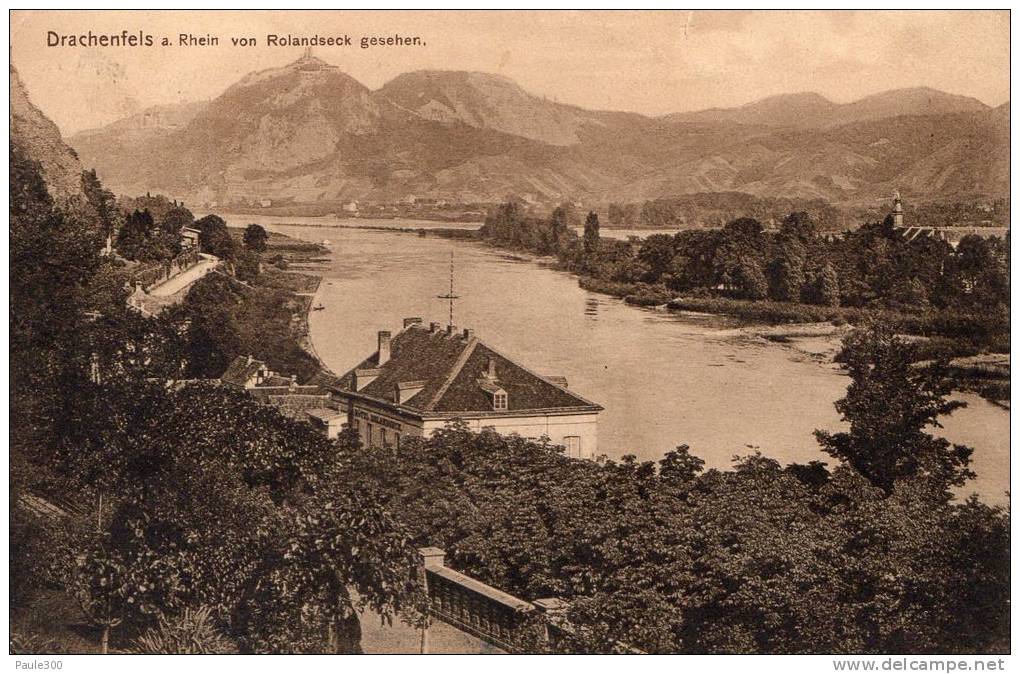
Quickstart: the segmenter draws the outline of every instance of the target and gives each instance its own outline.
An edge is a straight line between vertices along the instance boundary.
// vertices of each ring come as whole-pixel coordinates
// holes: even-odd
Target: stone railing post
[[[541,598],[532,602],[542,617],[544,639],[547,645],[551,644],[552,638],[550,631],[550,624],[558,626],[563,622],[566,611],[569,607],[569,603],[559,598]]]
[[[425,596],[425,610],[424,621],[421,633],[420,654],[429,654],[429,631],[431,598],[429,593],[427,569],[445,566],[445,551],[435,547],[425,547],[418,550],[421,561],[419,572],[419,577]]]

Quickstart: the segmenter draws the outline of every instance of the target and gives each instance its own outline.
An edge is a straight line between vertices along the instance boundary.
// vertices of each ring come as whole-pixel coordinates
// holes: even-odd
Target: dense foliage
[[[453,427],[399,450],[365,449],[348,469],[348,479],[366,489],[388,484],[387,504],[414,534],[417,543],[443,546],[455,567],[517,595],[533,599],[554,596],[568,599],[572,630],[558,647],[571,652],[618,652],[624,646],[664,653],[971,653],[1009,650],[1009,514],[972,498],[961,503],[947,498],[947,488],[964,480],[969,448],[952,449],[923,431],[940,415],[953,410],[936,384],[912,388],[917,376],[938,378],[938,369],[919,375],[889,363],[903,363],[902,346],[879,329],[856,334],[845,346],[849,363],[871,362],[872,369],[852,368],[852,388],[838,406],[850,423],[849,433],[819,437],[831,446],[863,447],[897,424],[905,429],[888,451],[901,460],[885,461],[886,446],[873,446],[874,456],[854,455],[831,469],[822,461],[785,466],[757,453],[735,459],[733,470],[703,470],[703,463],[684,445],[654,463],[629,458],[600,465],[566,459],[560,449],[490,432],[476,434]],[[872,412],[880,406],[899,412],[888,419]],[[859,391],[870,387],[867,405],[861,405]]]
[[[711,192],[690,194],[651,200],[640,203],[610,203],[606,210],[607,221],[613,226],[632,227],[719,227],[742,215],[751,213],[764,222],[780,222],[787,213],[798,211],[808,212],[821,229],[827,231],[842,231],[848,222],[867,219],[883,218],[878,209],[870,207],[835,207],[821,199],[798,199],[763,197],[740,192]],[[913,222],[921,222],[929,226],[1008,226],[1010,198],[964,202],[932,202],[906,205],[906,216]]]
[[[55,589],[74,599],[81,614],[64,618],[94,626],[100,650],[123,647],[135,636],[143,648],[172,644],[184,631],[200,630],[214,651],[226,640],[243,652],[359,651],[356,610],[367,605],[384,616],[415,615],[415,557],[402,530],[372,491],[354,491],[335,477],[349,455],[346,448],[240,392],[210,384],[183,382],[208,356],[192,338],[193,319],[187,308],[151,319],[127,310],[124,292],[110,292],[117,260],[99,255],[106,227],[101,212],[110,205],[94,174],[83,178],[84,197],[55,205],[42,180],[39,165],[11,150],[11,285],[12,391],[11,493],[12,617]],[[60,650],[47,637],[15,630],[10,647],[19,651]],[[228,284],[214,299],[234,303],[244,286]],[[187,620],[197,610],[208,610],[208,624]],[[253,310],[234,306],[235,316]]]
[[[226,261],[233,260],[236,253],[237,247],[231,236],[224,220],[218,216],[210,214],[196,221],[194,225],[199,231],[199,243],[203,251]]]
[[[826,453],[853,466],[864,476],[887,493],[891,493],[900,479],[921,479],[948,500],[950,496],[949,487],[961,486],[975,474],[966,467],[973,450],[930,435],[926,429],[940,426],[938,419],[964,406],[963,402],[947,399],[953,388],[946,376],[946,363],[937,362],[925,367],[914,367],[913,347],[897,338],[887,326],[875,326],[849,335],[838,358],[847,368],[851,378],[846,397],[836,403],[836,407],[850,427],[848,432],[831,433],[819,431],[815,434]]]
[[[955,249],[944,241],[921,237],[909,241],[894,230],[891,218],[837,235],[820,235],[815,220],[806,212],[789,213],[776,231],[767,231],[757,219],[738,217],[719,229],[685,229],[673,235],[653,234],[641,239],[620,240],[600,238],[597,215],[588,214],[583,240],[571,229],[565,229],[558,209],[547,220],[527,215],[521,204],[510,201],[491,212],[480,234],[496,244],[557,256],[563,265],[585,275],[593,286],[603,283],[626,284],[621,291],[642,305],[642,295],[661,305],[673,296],[709,297],[897,312],[921,318],[907,327],[922,326],[922,332],[969,340],[982,345],[1001,345],[1009,323],[1009,239],[965,236]]]
[[[81,389],[74,408],[67,410],[72,423],[63,447],[63,467],[84,490],[106,496],[95,501],[96,529],[68,533],[68,549],[74,553],[59,570],[64,584],[78,599],[86,615],[107,634],[114,628],[133,632],[189,608],[210,607],[217,627],[246,652],[324,652],[330,633],[348,629],[356,605],[349,590],[357,590],[357,606],[370,606],[387,616],[410,603],[414,586],[413,549],[371,491],[353,491],[333,477],[345,455],[307,424],[285,418],[273,408],[259,405],[242,391],[200,384],[169,388],[159,381],[112,378]]]
[[[268,286],[246,286],[227,276],[216,274],[206,276],[193,285],[182,304],[166,312],[167,320],[185,324],[190,376],[218,378],[234,357],[250,355],[267,362],[274,371],[296,376],[304,382],[319,370],[318,362],[298,345],[299,331],[294,318],[307,309],[305,300],[288,291]]]
[[[256,253],[264,253],[267,247],[268,234],[264,228],[257,224],[250,224],[244,229],[243,242],[246,248]]]

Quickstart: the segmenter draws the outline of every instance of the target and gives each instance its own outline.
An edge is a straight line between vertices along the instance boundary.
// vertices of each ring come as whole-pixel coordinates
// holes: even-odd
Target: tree
[[[225,260],[233,260],[235,253],[235,245],[224,220],[218,216],[211,214],[196,221],[195,226],[199,231],[199,242],[201,247],[205,252]]]
[[[750,300],[761,300],[766,298],[768,293],[768,283],[757,261],[753,259],[743,259],[733,271],[732,284],[742,298]]]
[[[818,228],[814,221],[808,213],[803,211],[799,211],[791,213],[784,219],[780,229],[779,235],[781,240],[795,240],[805,246],[807,246],[817,238]]]
[[[940,428],[939,418],[965,406],[964,402],[947,400],[953,385],[945,378],[945,362],[922,368],[912,367],[911,348],[894,335],[889,327],[879,324],[852,332],[846,337],[838,359],[847,367],[851,380],[846,396],[834,404],[850,427],[849,432],[830,433],[816,430],[815,436],[826,453],[850,464],[871,482],[889,495],[902,480],[919,479],[942,498],[949,499],[949,487],[961,485],[975,474],[967,468],[973,449],[937,438],[926,432],[929,427]]]
[[[110,495],[99,529],[65,546],[70,562],[66,582],[75,591],[91,620],[104,630],[103,644],[118,624],[141,630],[193,607],[209,606],[217,630],[228,627],[244,650],[255,652],[323,652],[328,649],[330,628],[351,630],[355,604],[347,588],[356,590],[361,606],[369,605],[385,616],[412,606],[415,589],[414,556],[403,533],[379,505],[379,495],[354,488],[338,473],[352,448],[335,445],[307,424],[284,417],[274,408],[259,405],[244,392],[206,385],[169,389],[159,383],[121,379],[85,387],[73,415],[78,432],[67,443],[68,464],[82,484],[106,489]]]
[[[111,241],[122,220],[121,214],[117,206],[116,199],[113,193],[103,187],[94,169],[82,172],[82,187],[87,200],[94,207],[99,222],[100,234],[104,240]]]
[[[670,271],[672,261],[675,255],[674,245],[674,238],[667,234],[651,234],[643,240],[638,252],[638,260],[646,266],[648,270],[647,276],[644,280],[651,282],[657,282],[662,275]]]
[[[808,301],[825,306],[836,307],[840,306],[840,291],[838,274],[830,262],[826,262],[816,275],[809,288],[809,294]]]
[[[610,224],[617,225],[625,224],[625,218],[624,209],[620,204],[613,202],[608,205],[607,217]]]
[[[551,213],[546,231],[541,233],[540,242],[540,252],[556,254],[565,249],[568,239],[576,237],[572,224],[579,219],[575,209],[570,204],[563,204],[555,209]]]
[[[791,238],[781,242],[778,248],[777,257],[769,264],[768,273],[769,296],[774,300],[788,302],[799,302],[801,298],[801,292],[805,282],[804,266],[805,262],[805,253],[804,246],[796,239]]]
[[[237,307],[245,301],[243,286],[222,275],[209,275],[194,284],[187,294],[180,310],[182,319],[188,323],[186,338],[188,352],[189,374],[195,377],[218,378],[226,369],[232,359],[238,355],[252,355],[243,353],[241,329],[236,317]]]
[[[243,235],[243,242],[246,248],[256,253],[262,254],[267,249],[268,234],[264,228],[257,224],[249,224],[246,228]]]
[[[151,213],[147,210],[137,210],[128,215],[118,233],[116,244],[117,251],[123,256],[131,260],[142,261],[168,260],[178,252],[179,244],[175,237],[163,230],[157,226]]]
[[[583,253],[586,262],[593,259],[599,253],[600,239],[600,227],[598,214],[591,210],[587,216],[584,227],[583,244]]]
[[[246,247],[237,252],[234,264],[234,274],[237,279],[246,283],[253,284],[257,281],[261,271],[261,256],[251,248]]]
[[[14,452],[23,449],[39,459],[53,444],[52,434],[61,418],[64,399],[73,395],[82,364],[74,361],[73,355],[81,352],[76,346],[90,306],[90,288],[101,263],[99,253],[102,243],[96,223],[64,212],[56,207],[43,180],[41,166],[11,144],[9,165],[10,331],[11,374],[11,413],[20,422],[11,426],[11,444]]]
[[[713,264],[719,241],[719,233],[711,230],[682,230],[674,236],[674,247],[676,253],[671,264],[669,285],[675,290],[688,290],[711,287],[718,283],[714,273]]]
[[[717,279],[726,286],[735,287],[739,294],[749,299],[760,299],[766,296],[768,287],[762,270],[767,260],[768,247],[761,223],[751,218],[739,218],[728,223],[720,232],[718,242],[713,259],[713,268]]]

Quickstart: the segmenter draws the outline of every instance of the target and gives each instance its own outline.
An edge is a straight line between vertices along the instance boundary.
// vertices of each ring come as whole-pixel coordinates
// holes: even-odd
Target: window
[[[564,443],[566,451],[566,456],[573,458],[581,458],[581,438],[578,436],[566,436],[564,439]]]
[[[401,435],[398,431],[395,434],[395,447],[398,451],[400,449]]]
[[[381,444],[382,447],[387,448],[389,447],[388,443],[387,432],[387,428],[380,428]]]
[[[373,424],[367,422],[366,427],[366,446],[370,447],[374,446],[373,428]]]
[[[508,408],[507,395],[504,391],[500,391],[493,394],[493,408],[497,410],[504,410]]]

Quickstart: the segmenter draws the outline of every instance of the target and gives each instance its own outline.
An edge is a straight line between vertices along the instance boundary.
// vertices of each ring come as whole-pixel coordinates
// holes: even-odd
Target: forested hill
[[[507,78],[483,73],[419,71],[401,75],[374,92],[335,67],[310,56],[280,68],[247,75],[209,103],[156,109],[73,137],[71,142],[86,164],[96,166],[105,183],[120,193],[163,192],[194,203],[327,202],[350,199],[389,201],[427,197],[459,202],[498,202],[511,193],[553,203],[570,198],[588,202],[635,201],[685,194],[729,191],[780,198],[821,199],[836,203],[863,203],[887,196],[897,187],[909,201],[947,201],[1008,195],[1008,115],[975,100],[926,89],[896,90],[840,106],[813,94],[773,98],[740,108],[651,118],[636,114],[586,110],[532,95]]]

